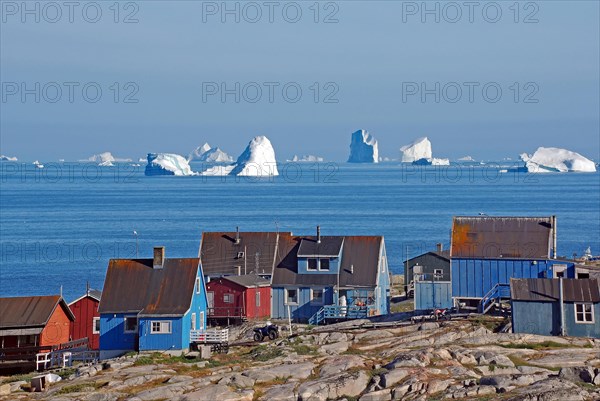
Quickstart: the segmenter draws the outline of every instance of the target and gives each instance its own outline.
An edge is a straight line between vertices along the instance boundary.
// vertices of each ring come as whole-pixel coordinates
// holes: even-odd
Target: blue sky
[[[79,159],[108,150],[116,156],[136,158],[155,151],[186,154],[206,141],[237,156],[255,134],[268,135],[280,160],[296,154],[314,154],[341,161],[347,158],[351,131],[367,128],[379,141],[380,155],[397,158],[399,147],[417,137],[426,135],[432,140],[434,156],[457,158],[468,154],[481,159],[515,158],[520,152],[532,152],[539,146],[564,147],[600,160],[599,2],[593,1],[547,1],[520,3],[517,17],[512,1],[498,2],[502,16],[493,24],[495,9],[483,14],[484,1],[474,11],[472,24],[464,7],[462,17],[452,24],[453,10],[440,11],[440,23],[433,16],[407,8],[422,2],[363,1],[320,2],[319,24],[314,22],[314,2],[278,2],[270,24],[266,7],[257,23],[244,21],[254,17],[253,10],[241,11],[239,24],[230,14],[222,24],[220,10],[214,15],[206,13],[212,5],[222,6],[222,2],[178,1],[134,1],[137,10],[120,2],[119,24],[114,22],[113,2],[99,2],[103,15],[97,23],[87,22],[77,8],[71,24],[65,14],[55,23],[48,22],[55,14],[40,14],[39,24],[19,10],[3,8],[0,40],[3,101],[0,105],[1,153],[25,160]],[[237,103],[231,94],[222,103],[219,94],[203,96],[203,86],[213,82],[232,88],[254,82],[264,89],[257,103],[246,101],[256,94],[251,91]],[[36,82],[50,91],[36,103],[33,95],[9,94],[13,83],[33,88]],[[433,95],[405,94],[411,82],[431,89],[440,83],[440,102]],[[80,90],[88,82],[100,87],[103,94],[97,103],[86,102]],[[296,104],[286,101],[280,89],[287,83],[302,89],[302,96]],[[503,90],[497,102],[486,101],[481,88],[485,85]],[[296,5],[303,11],[298,23],[286,22],[282,10],[285,5],[290,10],[286,17],[293,19]],[[50,102],[53,81],[64,89],[56,104]],[[65,82],[78,82],[72,103],[68,100]],[[265,84],[277,82],[273,102],[269,102]],[[123,96],[137,88],[136,103],[123,103]],[[465,83],[476,82],[473,101],[469,101]],[[324,103],[325,96],[335,91],[336,103]],[[121,22],[132,11],[138,23]],[[114,101],[114,82],[120,83],[118,103]],[[322,22],[331,12],[338,23]],[[452,91],[457,85],[463,89],[461,97]],[[316,81],[319,88],[318,102],[314,101]],[[537,19],[538,23],[524,23],[526,19]],[[446,4],[431,1],[429,7]],[[520,94],[515,102],[516,83]]]

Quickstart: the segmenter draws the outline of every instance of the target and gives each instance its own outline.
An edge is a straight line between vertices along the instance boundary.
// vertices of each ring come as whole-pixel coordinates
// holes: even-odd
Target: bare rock
[[[235,391],[227,386],[219,384],[211,385],[194,392],[183,395],[185,396],[180,397],[178,401],[213,401],[217,400],[222,401],[252,401],[254,394],[254,390],[243,390]]]
[[[297,401],[297,394],[295,390],[296,383],[291,383],[289,384],[279,385],[272,387],[265,391],[263,396],[260,397],[260,401]]]
[[[365,394],[359,398],[359,401],[390,401],[392,398],[391,389],[385,389],[377,391],[371,392]]]
[[[338,375],[328,377],[313,381],[309,381],[301,384],[298,389],[298,397],[303,401],[325,401],[329,399],[338,399],[344,396],[356,397],[364,391],[369,382],[369,376],[363,371],[356,371],[354,372],[342,373]]]
[[[593,368],[583,366],[585,367],[569,367],[561,368],[559,372],[559,378],[575,382],[593,383],[595,376]]]
[[[384,388],[390,387],[400,382],[411,374],[411,369],[403,368],[396,368],[398,369],[393,369],[381,375],[381,379],[380,383]]]
[[[328,359],[327,361],[320,370],[320,376],[323,377],[329,376],[341,373],[349,370],[353,368],[365,368],[365,362],[363,358],[357,355],[342,355],[332,358]]]
[[[339,341],[341,342],[329,343],[324,345],[319,348],[319,352],[327,354],[332,355],[338,355],[348,350],[349,346],[348,342],[346,341]]]
[[[7,395],[11,394],[11,385],[9,384],[2,384],[4,385],[0,385],[0,395]]]

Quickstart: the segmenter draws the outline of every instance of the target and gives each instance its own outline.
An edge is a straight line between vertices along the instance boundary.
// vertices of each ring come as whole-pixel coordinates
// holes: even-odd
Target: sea
[[[435,248],[438,242],[448,247],[453,216],[486,214],[492,216],[557,216],[558,253],[562,256],[582,255],[589,246],[595,255],[600,253],[600,173],[561,173],[531,174],[510,168],[510,163],[465,164],[446,166],[415,166],[391,162],[376,164],[318,163],[279,163],[280,176],[269,178],[144,176],[144,163],[118,163],[111,167],[101,167],[92,163],[45,163],[42,169],[30,163],[2,162],[0,166],[0,296],[62,294],[69,302],[84,293],[87,285],[101,290],[109,259],[116,258],[151,257],[153,246],[165,246],[167,257],[197,257],[202,231],[278,231],[292,232],[297,235],[314,235],[318,224],[323,235],[384,235],[391,272],[401,273],[403,260]],[[203,167],[192,163],[194,171],[201,171]]]

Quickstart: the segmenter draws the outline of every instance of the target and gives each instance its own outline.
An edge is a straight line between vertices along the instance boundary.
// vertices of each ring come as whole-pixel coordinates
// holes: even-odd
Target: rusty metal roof
[[[552,217],[498,217],[486,216],[466,217],[454,217],[451,237],[451,258],[508,258],[531,259],[541,259],[550,257],[552,238]]]
[[[266,279],[254,274],[249,275],[233,276],[227,276],[222,278],[227,280],[246,288],[266,287],[270,286],[270,281]]]
[[[379,256],[381,247],[383,243],[383,236],[345,236],[343,244],[339,278],[340,287],[374,287],[377,283],[377,273],[379,265]],[[296,244],[273,272],[272,285],[293,285],[302,286],[337,285],[338,279],[338,274],[297,274],[297,253],[303,239],[314,239],[314,237],[299,237],[295,239]]]
[[[560,292],[560,279],[554,279],[536,278],[530,279],[520,279],[510,278],[511,299],[521,301],[559,301]],[[588,302],[593,303],[600,302],[600,295],[599,282],[595,279],[563,279],[563,293],[564,301],[569,302]]]
[[[162,268],[153,268],[153,259],[110,259],[108,267],[101,300],[99,306],[99,313],[137,313],[144,315],[180,316],[187,312],[191,304],[197,272],[200,267],[199,258],[166,258]]]
[[[20,297],[0,298],[0,329],[13,328],[21,328],[41,326],[45,326],[59,304],[71,320],[74,321],[75,317],[62,297],[58,295],[52,295],[50,296],[34,296]]]
[[[306,237],[301,239],[300,245],[297,256],[300,257],[338,257],[344,241],[344,237],[338,236],[322,236],[319,243],[316,237]]]
[[[199,254],[204,274],[209,276],[251,274],[261,274],[272,275],[273,267],[278,264],[285,255],[286,245],[292,239],[292,232],[239,232],[239,242],[236,243],[236,232],[203,232]]]

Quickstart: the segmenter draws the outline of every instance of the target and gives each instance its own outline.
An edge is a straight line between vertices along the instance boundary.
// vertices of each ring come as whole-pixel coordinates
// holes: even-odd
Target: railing
[[[479,305],[479,309],[480,313],[484,314],[488,312],[493,306],[496,301],[502,299],[510,299],[510,284],[498,283],[491,288],[488,292],[481,300]]]
[[[349,306],[325,305],[309,319],[309,324],[317,325],[327,319],[361,319],[373,316],[376,310],[376,307],[371,305],[363,306]]]
[[[88,349],[89,347],[89,341],[87,337],[84,338],[67,342],[52,346],[52,351],[68,350],[79,349]]]
[[[231,306],[233,307],[212,307],[208,308],[208,318],[240,318],[245,317],[245,312],[243,307],[237,307]]]
[[[217,343],[228,343],[228,329],[221,329],[223,330],[215,329],[211,329],[207,330],[190,330],[190,343],[202,343],[206,344]]]
[[[314,325],[319,325],[324,319],[324,307],[322,307],[310,318],[309,319],[309,324]]]
[[[0,350],[0,362],[9,361],[27,361],[32,362],[36,360],[36,354],[43,352],[48,352],[52,350],[52,346],[28,346],[24,347],[17,347],[5,348]]]

